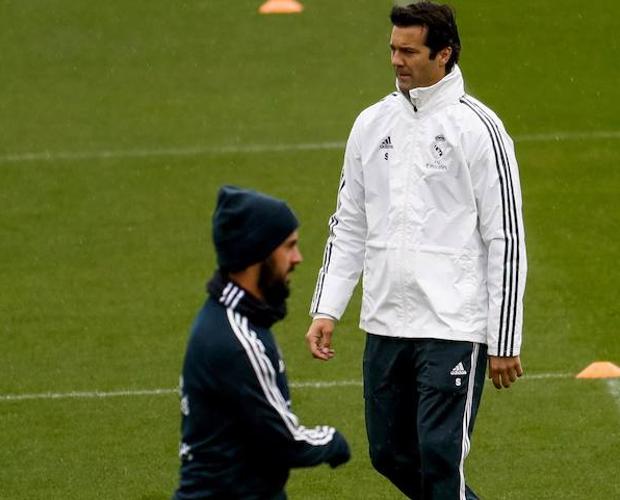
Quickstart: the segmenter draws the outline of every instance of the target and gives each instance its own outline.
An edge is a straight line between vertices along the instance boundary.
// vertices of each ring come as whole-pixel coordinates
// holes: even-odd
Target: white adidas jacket
[[[330,232],[310,311],[313,316],[324,314],[340,319],[363,271],[363,293],[360,327],[367,332],[385,336],[473,341],[488,344],[490,356],[516,356],[521,351],[522,305],[526,274],[526,260],[520,184],[513,143],[497,116],[488,108],[465,93],[460,70],[456,65],[449,74],[434,86],[410,90],[410,101],[400,92],[395,92],[362,112],[356,120],[347,143],[336,211],[329,221]]]

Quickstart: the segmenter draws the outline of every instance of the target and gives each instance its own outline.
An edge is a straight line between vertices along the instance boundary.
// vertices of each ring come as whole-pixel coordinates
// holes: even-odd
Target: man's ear
[[[438,54],[439,59],[440,63],[442,66],[446,66],[452,54],[452,48],[448,46],[440,50]]]

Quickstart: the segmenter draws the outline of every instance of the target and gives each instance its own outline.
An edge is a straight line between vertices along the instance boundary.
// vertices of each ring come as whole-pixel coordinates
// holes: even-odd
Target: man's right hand
[[[327,318],[318,318],[313,320],[306,335],[306,339],[310,352],[315,358],[327,361],[331,359],[335,353],[331,346],[331,338],[335,325],[335,321]]]
[[[517,379],[523,375],[523,371],[519,356],[509,357],[505,357],[489,356],[488,359],[489,360],[488,377],[493,380],[494,386],[498,389],[505,388],[509,388]]]

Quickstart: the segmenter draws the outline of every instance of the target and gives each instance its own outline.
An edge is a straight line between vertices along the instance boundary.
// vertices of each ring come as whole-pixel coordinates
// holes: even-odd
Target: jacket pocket
[[[412,275],[415,283],[413,287],[416,291],[414,300],[421,309],[433,313],[435,317],[455,330],[471,330],[471,321],[476,314],[475,297],[481,286],[483,278],[479,268],[479,261],[477,257],[461,250],[448,247],[434,246],[421,246],[413,250],[412,267]]]
[[[395,248],[391,248],[386,242],[368,241],[366,247],[363,278],[363,295],[361,316],[363,320],[371,318],[376,321],[384,322],[387,312],[390,318],[394,314],[398,315],[402,307],[401,303],[400,284],[402,280],[402,275],[398,264],[399,260],[398,255],[400,251]]]

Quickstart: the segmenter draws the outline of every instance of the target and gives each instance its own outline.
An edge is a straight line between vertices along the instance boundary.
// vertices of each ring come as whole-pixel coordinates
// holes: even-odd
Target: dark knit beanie
[[[233,186],[222,186],[218,193],[217,204],[213,217],[213,236],[219,268],[228,272],[238,272],[253,264],[263,261],[296,230],[299,224],[294,214],[285,202],[255,191],[243,189]]]

